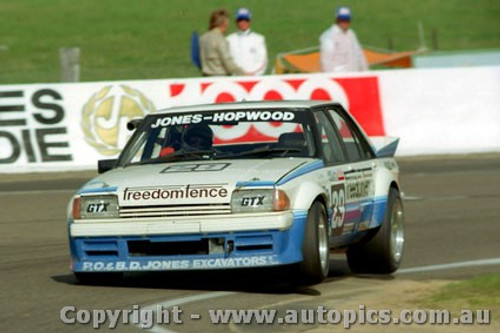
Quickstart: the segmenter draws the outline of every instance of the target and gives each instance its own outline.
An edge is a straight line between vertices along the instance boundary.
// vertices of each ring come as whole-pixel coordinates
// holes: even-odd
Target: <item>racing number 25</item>
[[[338,184],[331,187],[332,211],[332,228],[341,228],[344,222],[345,212],[345,189],[343,184]]]

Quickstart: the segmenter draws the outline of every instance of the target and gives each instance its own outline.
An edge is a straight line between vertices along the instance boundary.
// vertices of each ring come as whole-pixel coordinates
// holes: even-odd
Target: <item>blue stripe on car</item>
[[[86,189],[86,188],[81,189],[76,193],[79,194],[98,193],[105,193],[116,192],[118,188],[119,187],[113,186],[115,187],[106,187],[94,188],[90,188]]]
[[[236,183],[236,187],[251,187],[270,186],[274,186],[275,183],[272,181],[240,181]]]
[[[296,178],[308,173],[315,171],[319,169],[324,168],[324,162],[321,160],[317,160],[302,167],[292,172],[278,181],[277,185],[282,185]]]
[[[370,228],[381,226],[384,220],[387,206],[388,199],[384,196],[385,197],[375,197],[374,200],[373,210],[369,227]]]

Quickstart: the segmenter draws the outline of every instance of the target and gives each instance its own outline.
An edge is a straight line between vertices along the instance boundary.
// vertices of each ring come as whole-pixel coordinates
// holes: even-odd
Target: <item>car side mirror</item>
[[[116,159],[107,159],[105,160],[99,160],[98,163],[98,173],[101,174],[111,170],[115,168],[118,160]]]
[[[137,118],[130,120],[127,124],[127,129],[130,131],[132,131],[138,128],[141,124],[143,120],[143,118]]]

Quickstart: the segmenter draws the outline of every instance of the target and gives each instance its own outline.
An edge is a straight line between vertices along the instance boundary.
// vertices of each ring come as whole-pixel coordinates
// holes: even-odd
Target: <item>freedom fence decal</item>
[[[183,199],[206,198],[224,198],[228,196],[228,190],[220,185],[187,185],[185,186],[181,186],[164,188],[150,189],[132,189],[126,188],[123,193],[123,199],[127,201],[153,200],[170,199]]]

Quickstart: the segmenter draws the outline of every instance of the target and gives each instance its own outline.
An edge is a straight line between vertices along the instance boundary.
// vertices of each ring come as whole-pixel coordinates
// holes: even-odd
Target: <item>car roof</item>
[[[262,108],[271,109],[275,108],[278,109],[290,109],[309,108],[322,105],[328,105],[337,104],[339,103],[328,101],[295,100],[291,101],[247,101],[230,103],[210,104],[205,104],[186,106],[175,107],[157,110],[153,112],[155,115],[160,114],[178,112],[206,112],[222,110],[260,109],[264,109]]]

